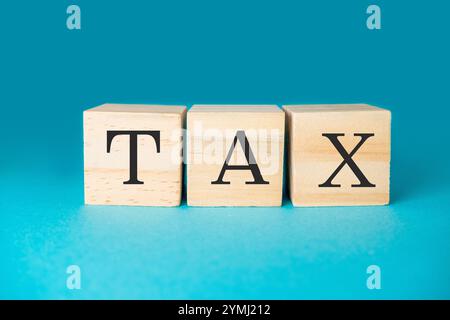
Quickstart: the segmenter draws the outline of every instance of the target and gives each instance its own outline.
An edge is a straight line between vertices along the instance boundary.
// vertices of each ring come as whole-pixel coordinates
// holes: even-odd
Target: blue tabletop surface
[[[79,1],[83,29],[70,31],[66,27],[66,3],[62,1],[5,1],[1,13],[0,87],[2,126],[0,161],[0,298],[39,299],[117,298],[178,299],[249,299],[346,298],[369,299],[450,298],[450,244],[449,87],[450,61],[448,16],[449,2],[375,1],[382,9],[382,29],[373,31],[366,28],[366,1],[205,1]],[[206,103],[348,103],[365,102],[392,110],[391,204],[387,206],[363,207],[293,208],[287,198],[281,208],[195,208],[184,205],[176,208],[85,206],[83,200],[82,111],[105,102],[181,104]],[[68,290],[66,267],[77,264],[81,271],[81,290]],[[366,285],[368,265],[381,267],[381,290],[369,290]]]

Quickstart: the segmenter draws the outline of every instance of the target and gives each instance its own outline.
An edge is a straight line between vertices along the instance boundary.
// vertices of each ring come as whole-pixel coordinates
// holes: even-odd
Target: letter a
[[[379,266],[375,265],[369,265],[367,269],[367,274],[370,274],[366,282],[367,288],[370,290],[377,289],[381,289],[381,270]]]
[[[371,30],[377,29],[377,30],[381,29],[381,10],[379,6],[375,5],[371,5],[367,8],[366,13],[371,15],[367,18],[366,24],[368,29]]]
[[[66,283],[66,287],[71,290],[77,289],[81,289],[81,271],[79,266],[77,265],[71,265],[67,267],[66,272],[66,273],[70,275],[67,277]]]
[[[81,11],[79,6],[75,5],[71,5],[67,7],[66,13],[69,14],[66,21],[66,25],[69,30],[73,30],[75,29],[77,30],[81,29]]]
[[[244,131],[241,130],[236,132],[233,142],[226,159],[218,178],[216,181],[212,181],[211,184],[230,184],[230,181],[223,181],[224,175],[227,170],[251,170],[254,180],[255,181],[248,181],[244,183],[249,184],[269,184],[269,182],[265,181],[262,176],[251,149],[247,138]],[[232,156],[234,150],[238,141],[243,149],[248,165],[229,165],[229,162]]]

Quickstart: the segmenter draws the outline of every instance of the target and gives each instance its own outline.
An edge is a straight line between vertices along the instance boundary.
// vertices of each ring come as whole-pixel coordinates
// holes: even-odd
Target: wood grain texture
[[[107,104],[84,111],[84,164],[85,186],[85,204],[110,205],[162,206],[179,206],[181,199],[182,177],[181,147],[182,143],[182,131],[186,108],[181,106],[132,105]],[[129,178],[130,149],[130,138],[124,135],[116,136],[112,142],[110,153],[107,153],[107,140],[106,136],[108,130],[155,130],[160,131],[160,153],[156,153],[156,142],[149,136],[138,136],[138,178],[145,184],[123,184]]]
[[[282,106],[286,112],[288,128],[288,142],[289,192],[292,203],[296,206],[339,206],[362,205],[383,205],[389,203],[390,157],[391,133],[391,112],[387,110],[364,104],[348,105],[298,105]],[[338,133],[346,135],[338,137],[341,144],[349,153],[360,142],[360,137],[353,135],[360,133],[371,133],[375,134],[364,142],[352,158],[365,176],[376,187],[352,187],[352,184],[358,184],[359,180],[346,163],[333,180],[333,184],[340,184],[340,187],[318,187],[329,178],[342,162],[343,158],[328,138],[322,135],[325,133]]]
[[[257,105],[194,105],[187,114],[187,127],[188,131],[187,148],[188,157],[187,170],[187,197],[188,205],[195,206],[280,206],[282,201],[282,186],[285,118],[283,111],[276,106],[270,105],[265,106]],[[253,176],[251,170],[227,170],[223,179],[231,184],[211,184],[218,178],[237,131],[244,130],[262,176],[269,184],[245,184],[249,181],[253,181]],[[238,142],[229,165],[248,165],[243,149]]]

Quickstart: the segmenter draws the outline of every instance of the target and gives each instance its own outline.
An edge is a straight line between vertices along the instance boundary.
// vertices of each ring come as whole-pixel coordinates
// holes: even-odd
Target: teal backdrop
[[[449,1],[330,1],[200,0],[122,1],[85,0],[61,1],[5,1],[0,4],[0,102],[1,108],[0,187],[0,298],[39,299],[117,298],[178,299],[289,299],[308,298],[343,299],[371,299],[450,298],[449,95]],[[105,102],[165,104],[221,103],[281,104],[302,103],[369,103],[392,110],[392,132],[391,205],[378,207],[293,208],[287,199],[282,208],[199,208],[99,207],[83,205],[82,111]],[[66,8],[73,3],[81,6],[81,30],[66,29]],[[366,9],[371,3],[381,6],[382,30],[368,30]],[[81,267],[81,290],[69,290],[66,286],[68,265]],[[381,267],[381,290],[369,290],[366,285],[368,265]]]

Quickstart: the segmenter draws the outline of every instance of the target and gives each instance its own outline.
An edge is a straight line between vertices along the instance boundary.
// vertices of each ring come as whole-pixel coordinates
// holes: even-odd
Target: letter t
[[[110,153],[111,145],[112,141],[116,136],[121,135],[129,135],[130,141],[130,157],[129,164],[130,168],[129,173],[129,180],[122,183],[124,184],[144,184],[144,182],[138,180],[137,169],[137,148],[137,140],[139,135],[147,135],[151,136],[155,140],[157,152],[158,154],[160,151],[160,131],[124,131],[121,130],[117,131],[107,131],[107,153]]]

